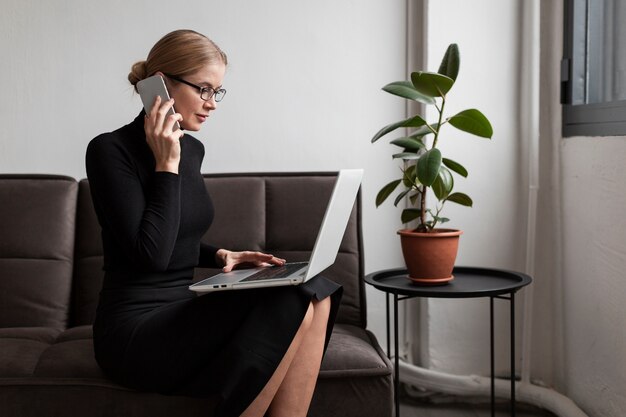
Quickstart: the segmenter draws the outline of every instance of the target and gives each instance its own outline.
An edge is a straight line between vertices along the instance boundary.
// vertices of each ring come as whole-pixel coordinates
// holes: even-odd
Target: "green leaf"
[[[465,206],[472,207],[473,203],[472,199],[467,195],[466,194],[457,192],[452,194],[447,197],[446,201],[450,201]]]
[[[404,186],[409,187],[413,187],[416,181],[417,181],[416,174],[416,166],[414,165],[410,165],[409,167],[404,170],[403,181]]]
[[[445,189],[439,177],[438,176],[432,186],[433,191],[437,199],[440,201],[444,199],[446,195],[445,194]]]
[[[421,213],[420,209],[413,208],[403,209],[401,216],[401,222],[404,223],[408,223],[420,217]]]
[[[417,101],[426,104],[435,104],[435,100],[431,97],[426,96],[417,91],[413,85],[410,81],[399,81],[388,84],[381,89],[389,93],[403,98]]]
[[[468,177],[468,171],[460,164],[452,160],[447,158],[443,158],[442,161],[445,166],[460,175],[464,177]]]
[[[479,110],[473,109],[465,110],[449,118],[448,122],[455,127],[461,130],[475,135],[480,137],[491,138],[493,134],[493,130],[489,121]]]
[[[441,166],[439,174],[432,187],[436,197],[440,201],[445,199],[449,194],[452,190],[454,185],[454,180],[450,171],[445,167]]]
[[[439,124],[437,123],[432,123],[434,124],[426,125],[422,126],[417,129],[411,133],[409,137],[417,139],[420,139],[425,136],[429,134],[432,134],[439,129]]]
[[[434,148],[421,155],[417,162],[417,177],[422,184],[427,186],[431,186],[438,176],[442,161],[441,153],[438,148]]]
[[[415,153],[411,152],[401,152],[403,153],[399,153],[392,155],[393,159],[413,160],[420,158],[418,157],[420,156]]]
[[[383,187],[379,192],[376,197],[376,207],[379,207],[389,196],[397,187],[400,184],[401,180],[394,180]]]
[[[454,80],[444,75],[430,72],[413,72],[411,75],[411,80],[416,90],[425,95],[432,97],[444,97],[454,84]]]
[[[394,206],[398,207],[397,206],[402,199],[412,190],[410,189],[408,189],[404,191],[397,196],[394,202]]]
[[[376,141],[381,137],[401,127],[419,127],[425,125],[426,121],[419,116],[416,116],[388,125],[382,128],[371,140],[372,144]]]
[[[450,44],[442,60],[441,64],[439,68],[438,73],[449,77],[454,80],[456,80],[459,71],[460,63],[460,56],[458,46],[457,44]]]
[[[418,151],[425,148],[424,143],[420,140],[414,137],[402,137],[391,141],[390,143],[401,147],[409,151]]]

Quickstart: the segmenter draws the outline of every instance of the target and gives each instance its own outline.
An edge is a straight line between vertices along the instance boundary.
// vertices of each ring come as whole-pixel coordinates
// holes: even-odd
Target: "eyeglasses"
[[[216,102],[220,102],[224,97],[226,93],[226,90],[222,88],[216,90],[210,87],[202,87],[189,82],[181,78],[165,74],[169,78],[200,90],[200,98],[205,101],[209,101],[213,97]]]

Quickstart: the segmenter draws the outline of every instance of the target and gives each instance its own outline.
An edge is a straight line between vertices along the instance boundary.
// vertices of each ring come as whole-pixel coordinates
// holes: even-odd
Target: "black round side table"
[[[453,271],[454,280],[444,285],[428,286],[415,284],[410,280],[406,269],[392,269],[375,272],[365,276],[365,282],[386,293],[387,354],[391,359],[390,332],[390,296],[393,295],[394,325],[394,395],[396,417],[400,416],[398,392],[399,376],[398,335],[398,301],[419,297],[426,298],[473,298],[490,297],[490,305],[491,407],[491,415],[495,417],[495,375],[494,340],[494,298],[508,300],[510,305],[511,383],[511,416],[515,416],[515,294],[518,290],[532,282],[532,278],[526,274],[506,270],[472,267],[455,267]]]

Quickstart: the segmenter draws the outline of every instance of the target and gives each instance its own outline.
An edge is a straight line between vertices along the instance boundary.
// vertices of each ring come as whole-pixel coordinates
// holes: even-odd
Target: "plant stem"
[[[435,148],[437,144],[439,132],[441,127],[441,122],[442,122],[445,104],[445,94],[442,98],[441,109],[437,108],[439,112],[439,116],[437,128],[433,142],[432,148]]]
[[[436,213],[433,219],[433,223],[432,228],[431,230],[435,229],[436,226],[439,220],[438,220],[440,213],[443,208],[443,204],[440,205],[442,206],[436,205],[437,209]]]
[[[426,192],[427,188],[424,184],[421,188],[420,203],[420,223],[418,226],[417,231],[428,231],[428,228],[426,224]]]
[[[427,232],[431,230],[436,226],[437,222],[436,218],[433,219],[433,223],[432,227],[428,228],[426,221],[426,193],[427,187],[422,185],[421,192],[421,196],[420,207],[421,211],[420,216],[420,224],[417,229],[419,231],[423,231]],[[438,137],[442,122],[445,104],[445,95],[442,95],[441,109],[435,105],[436,108],[439,113],[437,128],[434,132],[434,136],[433,143],[431,150],[436,147],[438,141]],[[436,217],[440,211],[438,209]]]

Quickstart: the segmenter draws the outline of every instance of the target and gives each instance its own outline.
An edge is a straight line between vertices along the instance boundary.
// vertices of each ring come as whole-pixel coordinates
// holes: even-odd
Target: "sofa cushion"
[[[87,325],[69,329],[60,334],[54,343],[49,346],[42,354],[34,371],[34,375],[38,377],[46,377],[79,378],[104,379],[104,375],[94,358],[92,326]]]
[[[6,378],[25,377],[32,375],[41,355],[55,340],[60,331],[55,329],[38,327],[36,328],[6,328],[0,329],[0,377]]]
[[[38,341],[29,339],[0,338],[0,345],[0,374],[3,378],[12,377],[27,377],[32,375],[40,357],[43,351],[48,348],[48,344]]]
[[[60,329],[44,327],[12,327],[8,328],[0,328],[0,339],[21,339],[32,340],[44,343],[50,344],[54,343],[57,338],[62,332]]]
[[[69,177],[45,175],[0,175],[0,228],[2,235],[0,242],[0,327],[46,326],[63,329],[67,323],[72,276],[77,189],[77,182]]]
[[[379,346],[373,334],[359,327],[339,324],[335,326],[330,343],[323,361],[318,382],[308,414],[327,417],[370,416],[391,416],[393,404],[393,381],[391,373],[391,363]]]
[[[320,371],[320,378],[368,377],[379,376],[391,376],[390,364],[389,360],[381,350],[373,347],[377,345],[375,337],[368,331],[356,326],[337,324],[334,328]]]

